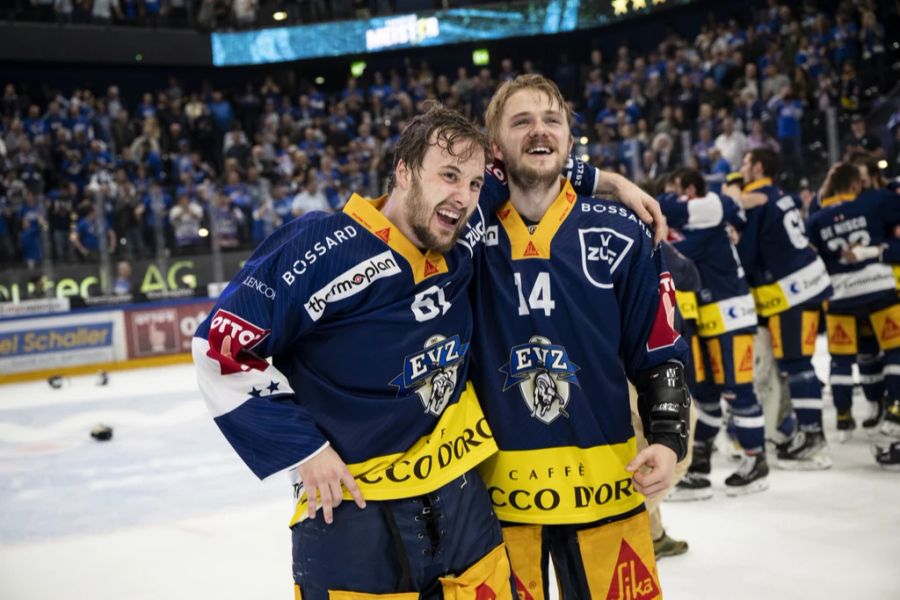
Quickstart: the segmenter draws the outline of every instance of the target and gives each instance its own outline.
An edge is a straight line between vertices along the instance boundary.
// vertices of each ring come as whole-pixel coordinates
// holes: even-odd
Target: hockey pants
[[[696,384],[692,392],[697,408],[697,424],[695,438],[698,442],[711,440],[717,435],[722,423],[721,399],[728,401],[731,406],[737,439],[744,451],[751,454],[764,451],[764,420],[762,410],[753,389],[753,334],[730,332],[718,336],[700,339],[700,343],[704,368],[704,379]]]
[[[320,512],[315,518],[301,521],[292,527],[295,599],[306,600],[410,600],[421,599],[473,600],[484,598],[510,600],[514,597],[509,563],[500,528],[483,481],[475,471],[470,472],[427,495],[403,499],[368,503],[361,511],[353,502],[345,501],[334,509],[334,522],[326,525]]]

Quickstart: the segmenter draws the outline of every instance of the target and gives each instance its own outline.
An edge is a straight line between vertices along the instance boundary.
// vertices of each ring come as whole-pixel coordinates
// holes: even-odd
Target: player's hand
[[[341,504],[343,497],[342,485],[349,491],[359,509],[365,508],[366,504],[358,485],[345,464],[336,452],[331,447],[327,447],[321,452],[298,467],[298,471],[303,484],[307,499],[308,517],[314,519],[320,503],[325,522],[329,524],[333,523],[333,509]]]
[[[626,467],[627,472],[633,473],[634,488],[648,498],[653,498],[667,489],[672,482],[677,457],[674,451],[668,447],[661,444],[652,444],[640,452]]]

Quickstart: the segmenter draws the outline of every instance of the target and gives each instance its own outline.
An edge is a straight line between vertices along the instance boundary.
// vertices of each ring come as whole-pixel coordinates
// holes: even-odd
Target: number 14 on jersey
[[[527,316],[533,311],[543,311],[545,316],[550,316],[555,307],[555,302],[552,297],[550,278],[549,272],[539,272],[528,294],[527,301],[525,295],[526,288],[523,283],[521,273],[514,273],[514,279],[517,290],[519,303],[518,308],[518,314],[521,316]]]

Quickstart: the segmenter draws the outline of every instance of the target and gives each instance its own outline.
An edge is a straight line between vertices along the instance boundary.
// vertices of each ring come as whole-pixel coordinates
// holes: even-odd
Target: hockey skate
[[[711,483],[708,477],[711,471],[712,440],[704,441],[695,440],[693,446],[693,458],[688,471],[682,479],[676,484],[668,495],[667,500],[675,502],[702,500],[711,498],[713,494]]]
[[[711,483],[707,476],[696,472],[688,471],[684,476],[672,489],[667,497],[667,501],[676,502],[682,502],[702,500],[706,500],[712,498],[713,492]]]
[[[872,449],[877,463],[884,469],[894,471],[900,471],[900,442],[894,442],[889,444],[881,444],[873,446]]]
[[[662,537],[653,541],[655,556],[657,560],[663,557],[680,555],[686,553],[689,547],[687,542],[682,540],[676,540],[672,538],[664,531]]]
[[[856,429],[856,423],[850,411],[843,413],[838,411],[837,418],[838,442],[844,443],[850,440],[852,436],[852,432]]]
[[[819,431],[806,432],[801,430],[796,433],[793,438],[778,447],[776,464],[779,468],[787,470],[822,470],[829,469],[833,464],[823,432]]]
[[[873,401],[868,402],[869,408],[869,412],[866,418],[862,422],[862,428],[868,430],[874,430],[881,423],[885,413],[885,409],[883,400]]]
[[[880,430],[882,434],[896,438],[900,438],[900,400],[894,399],[888,403],[885,410],[884,421],[882,422]]]
[[[736,472],[725,479],[726,494],[730,496],[744,495],[763,491],[769,488],[767,477],[769,470],[764,452],[753,455],[745,455],[742,460]]]

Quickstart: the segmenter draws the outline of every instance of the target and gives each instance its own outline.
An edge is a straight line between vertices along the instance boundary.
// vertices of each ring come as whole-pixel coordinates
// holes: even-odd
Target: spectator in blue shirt
[[[22,257],[29,269],[33,269],[44,260],[43,243],[41,231],[47,229],[47,220],[44,214],[44,208],[38,201],[33,192],[25,192],[25,202],[19,210],[19,242],[22,247]]]
[[[208,103],[209,109],[214,122],[220,133],[223,134],[230,129],[231,123],[234,118],[234,114],[230,102],[225,98],[220,90],[214,90]]]
[[[776,136],[781,147],[783,156],[785,160],[785,173],[799,173],[804,170],[804,160],[802,152],[801,127],[801,119],[803,115],[803,104],[794,94],[790,85],[786,85],[769,100],[768,107],[769,111],[774,115],[776,123]]]

